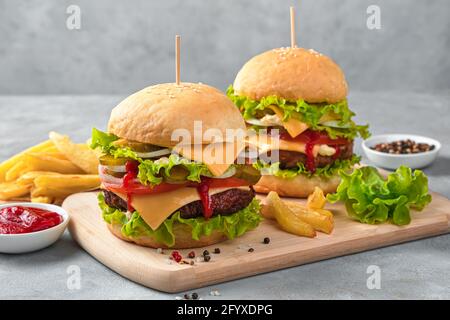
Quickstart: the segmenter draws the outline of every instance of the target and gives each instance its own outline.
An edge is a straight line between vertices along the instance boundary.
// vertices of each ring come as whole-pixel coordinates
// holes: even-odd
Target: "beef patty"
[[[315,165],[318,169],[326,166],[332,163],[337,159],[342,159],[340,160],[349,159],[353,156],[353,142],[350,143],[345,145],[339,146],[339,155],[336,157],[330,156],[326,156],[318,155],[315,159]],[[280,168],[285,169],[297,168],[297,163],[301,163],[305,164],[307,158],[305,154],[298,152],[289,151],[283,150],[279,150],[279,154]],[[266,155],[261,156],[262,159],[270,159],[270,150]]]
[[[253,189],[245,190],[234,188],[211,196],[211,206],[213,210],[213,216],[218,215],[230,215],[248,206],[255,196],[255,193]],[[186,219],[199,217],[203,217],[203,207],[201,201],[198,200],[187,204],[176,211],[180,212],[182,218]],[[113,192],[106,190],[102,190],[104,195],[106,204],[111,207],[118,209],[122,211],[127,211],[127,202]]]

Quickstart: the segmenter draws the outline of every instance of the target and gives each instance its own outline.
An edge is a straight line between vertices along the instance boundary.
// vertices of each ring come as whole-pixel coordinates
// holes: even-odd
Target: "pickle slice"
[[[122,166],[126,164],[126,162],[130,159],[124,158],[115,158],[114,156],[108,155],[104,155],[100,157],[99,161],[101,165],[108,166]]]
[[[175,183],[180,182],[180,183],[186,181],[188,174],[189,176],[189,171],[185,168],[182,166],[174,166],[170,171],[170,175],[168,176],[164,174],[165,179],[168,183],[169,182]]]
[[[112,171],[108,169],[105,169],[105,173],[108,175],[118,178],[123,178],[125,174],[125,172],[120,172]]]
[[[248,181],[251,185],[256,184],[259,180],[261,176],[260,172],[252,166],[250,165],[240,165],[236,167],[236,173],[233,177],[241,179]]]
[[[127,147],[134,151],[142,153],[146,153],[160,150],[166,148],[150,144],[140,143],[142,142],[133,141],[125,139],[120,139],[113,142],[113,145],[121,147]]]

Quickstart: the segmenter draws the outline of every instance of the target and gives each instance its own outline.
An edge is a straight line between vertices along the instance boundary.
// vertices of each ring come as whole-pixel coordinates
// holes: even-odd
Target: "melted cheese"
[[[266,135],[254,135],[247,138],[247,143],[253,147],[257,148],[259,154],[263,154],[269,151],[274,150],[281,150],[297,152],[301,153],[306,154],[306,144],[301,142],[288,141],[280,139],[276,139]],[[315,158],[318,154],[326,156],[331,156],[335,154],[335,149],[330,147],[325,144],[320,145],[315,145],[313,148],[313,154]]]
[[[283,110],[276,106],[272,105],[268,107],[273,110],[278,117],[283,123],[283,127],[287,130],[291,137],[295,137],[305,131],[309,128],[307,124],[297,119],[291,117],[286,121],[282,121],[284,114]]]
[[[274,105],[267,107],[274,111],[276,115],[282,123],[283,126],[288,132],[291,137],[296,137],[305,131],[310,127],[305,123],[298,119],[291,117],[288,121],[283,121],[284,113],[282,109]],[[319,123],[322,123],[339,119],[339,116],[333,113],[327,113],[320,118]]]
[[[233,164],[239,154],[245,146],[243,139],[242,142],[237,143],[225,142],[200,145],[182,145],[176,146],[173,150],[191,160],[201,162],[205,164],[214,176],[220,176],[226,172],[229,167]]]
[[[133,206],[147,224],[154,230],[155,230],[174,212],[178,209],[187,204],[195,201],[200,200],[197,190],[194,188],[187,187],[171,191],[152,195],[133,195],[131,201],[132,206]],[[223,192],[231,188],[215,188],[210,190],[209,194],[212,195]],[[126,201],[128,197],[124,194],[114,192],[120,197]],[[249,187],[237,187],[248,191]]]

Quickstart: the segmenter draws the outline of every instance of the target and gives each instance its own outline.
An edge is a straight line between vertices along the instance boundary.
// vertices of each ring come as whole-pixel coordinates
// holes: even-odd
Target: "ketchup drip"
[[[313,151],[314,147],[317,143],[317,142],[320,138],[320,134],[314,131],[309,131],[309,130],[304,133],[307,138],[307,141],[305,145],[305,149],[306,157],[307,157],[305,165],[307,169],[311,172],[315,172],[316,170],[315,159]]]
[[[127,161],[125,166],[126,172],[125,176],[124,174],[122,185],[123,184],[123,189],[128,190],[129,188],[132,181],[137,178],[138,173],[138,169],[139,163],[136,161],[128,160],[130,161]],[[127,191],[127,207],[128,211],[133,212],[134,210],[131,203],[132,201],[132,193]]]
[[[209,194],[209,179],[203,179],[201,183],[197,186],[197,191],[200,197],[201,203],[202,201],[203,210],[203,214],[205,218],[205,219],[209,219],[212,215],[213,214],[213,210],[211,204],[211,198]]]

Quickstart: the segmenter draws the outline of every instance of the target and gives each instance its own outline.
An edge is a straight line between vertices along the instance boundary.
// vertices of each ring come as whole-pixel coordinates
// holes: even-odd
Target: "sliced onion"
[[[121,186],[123,182],[123,179],[121,178],[115,177],[105,173],[104,172],[103,170],[99,170],[99,176],[101,181],[106,183],[116,185]]]
[[[321,123],[321,125],[328,126],[328,127],[341,128],[349,128],[350,126],[350,124],[349,123],[342,125],[341,126],[340,121],[332,120],[333,121],[329,121]]]
[[[156,151],[143,153],[137,152],[136,151],[136,155],[141,158],[151,158],[158,157],[169,154],[171,153],[171,149],[166,148],[164,149],[158,150]]]
[[[211,178],[224,179],[234,176],[236,172],[236,168],[232,166],[225,172],[225,173],[220,176],[208,175],[204,175]]]
[[[114,166],[100,165],[100,170],[103,169],[107,169],[109,171],[120,173],[125,173],[126,171],[126,166],[124,165],[118,166]]]
[[[280,123],[275,121],[271,122],[265,121],[261,121],[260,119],[253,118],[245,120],[248,123],[253,125],[269,127],[270,126],[279,126],[280,124]]]

